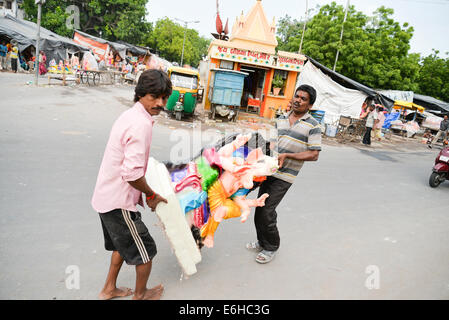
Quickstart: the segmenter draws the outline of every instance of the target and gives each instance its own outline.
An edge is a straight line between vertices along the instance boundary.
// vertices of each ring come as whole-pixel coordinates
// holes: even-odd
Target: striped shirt
[[[297,153],[314,150],[321,151],[321,127],[316,119],[314,119],[308,112],[291,126],[290,125],[289,117],[292,111],[287,115],[279,117],[276,122],[276,128],[278,132],[278,150],[279,154],[284,153]],[[304,161],[292,159],[285,159],[283,166],[273,176],[286,182],[293,183],[303,165]]]

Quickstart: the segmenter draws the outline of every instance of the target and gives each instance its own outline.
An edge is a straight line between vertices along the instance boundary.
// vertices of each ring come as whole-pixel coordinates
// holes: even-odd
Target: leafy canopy
[[[146,6],[149,0],[75,0],[69,1],[65,0],[47,0],[42,7],[41,25],[46,28],[60,35],[72,38],[74,30],[72,26],[73,20],[71,16],[73,12],[66,9],[73,4],[79,9],[79,30],[112,41],[121,40],[135,45],[148,46],[154,49],[164,58],[170,61],[180,62],[181,58],[184,33],[184,28],[178,24],[166,18],[156,22],[153,31],[153,24],[145,20],[147,13]],[[197,66],[202,56],[207,54],[207,50],[210,40],[199,36],[198,32],[192,29],[187,29],[184,56],[184,63]],[[34,0],[23,0],[22,7],[25,12],[25,19],[37,22],[37,7]]]
[[[310,10],[317,12],[306,23],[306,29],[303,42],[302,53],[310,56],[329,68],[333,69],[336,57],[337,50],[339,50],[339,56],[335,71],[364,84],[375,88],[397,90],[409,90],[449,102],[449,57],[443,58],[438,57],[438,51],[434,50],[433,54],[423,58],[417,53],[410,53],[410,43],[414,30],[408,23],[401,24],[390,17],[394,14],[393,9],[382,6],[375,11],[372,16],[368,16],[356,10],[354,6],[349,6],[347,17],[343,27],[344,33],[340,43],[340,36],[345,14],[345,7],[333,3]],[[277,32],[277,38],[279,43],[278,50],[297,52],[299,48],[305,21],[299,21],[287,15],[278,21]]]

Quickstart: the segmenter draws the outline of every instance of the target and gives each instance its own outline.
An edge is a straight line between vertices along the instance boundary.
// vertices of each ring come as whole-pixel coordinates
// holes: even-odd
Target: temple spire
[[[278,43],[275,35],[276,23],[274,16],[273,20],[269,21],[266,16],[263,8],[261,0],[254,1],[254,3],[250,11],[246,15],[242,12],[239,17],[236,18],[236,22],[232,29],[232,33],[229,39],[234,42],[238,42],[242,41],[245,42],[250,41],[255,45],[265,49],[265,52],[273,52]]]

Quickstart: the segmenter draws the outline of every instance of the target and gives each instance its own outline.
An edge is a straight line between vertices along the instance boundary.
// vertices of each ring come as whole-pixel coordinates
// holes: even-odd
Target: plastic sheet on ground
[[[418,132],[420,128],[417,122],[413,121],[410,121],[405,124],[404,124],[403,128],[405,129],[407,133],[407,137],[411,137]]]

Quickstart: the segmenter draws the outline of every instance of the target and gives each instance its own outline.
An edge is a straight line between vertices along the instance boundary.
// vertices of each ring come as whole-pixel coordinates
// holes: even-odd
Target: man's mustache
[[[154,110],[164,110],[164,107],[160,106],[156,106],[156,107],[151,108]]]

